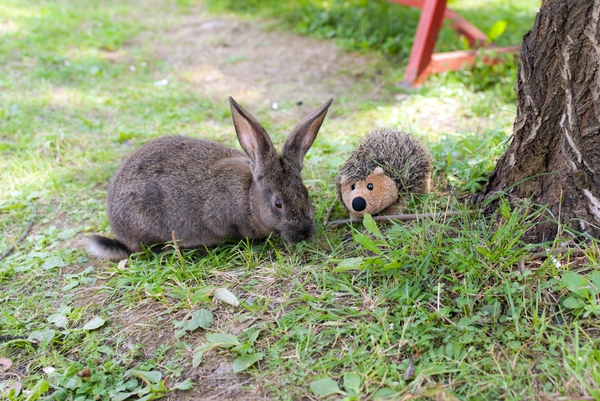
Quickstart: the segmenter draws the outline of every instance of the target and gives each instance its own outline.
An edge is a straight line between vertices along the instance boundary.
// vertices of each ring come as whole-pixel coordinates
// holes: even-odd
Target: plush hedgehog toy
[[[342,199],[352,218],[360,218],[366,213],[373,214],[393,214],[404,205],[400,195],[412,193],[422,194],[429,192],[432,169],[432,157],[426,148],[411,135],[389,128],[376,130],[366,135],[344,165],[336,180],[338,195]]]

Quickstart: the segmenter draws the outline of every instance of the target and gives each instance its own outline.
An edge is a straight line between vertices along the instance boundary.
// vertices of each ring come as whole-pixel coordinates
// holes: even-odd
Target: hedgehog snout
[[[352,207],[354,210],[355,211],[360,212],[366,209],[367,204],[366,200],[362,197],[357,197],[352,200]]]

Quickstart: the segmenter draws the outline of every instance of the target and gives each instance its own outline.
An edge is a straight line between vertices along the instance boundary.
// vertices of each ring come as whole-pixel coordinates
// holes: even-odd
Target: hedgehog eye
[[[282,202],[278,199],[276,199],[274,203],[275,207],[279,209],[281,209],[283,205]]]
[[[372,188],[374,188],[372,183],[370,183],[367,185],[367,189],[371,191],[374,189]]]
[[[355,190],[356,184],[355,183],[351,185],[351,190]]]

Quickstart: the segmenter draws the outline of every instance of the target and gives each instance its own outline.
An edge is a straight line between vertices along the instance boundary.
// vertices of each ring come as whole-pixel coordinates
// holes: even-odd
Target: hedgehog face
[[[385,173],[381,167],[377,167],[369,174],[365,180],[359,181],[350,180],[348,176],[342,175],[340,182],[341,186],[340,190],[344,204],[349,211],[352,218],[361,218],[366,213],[373,215],[379,213],[393,204],[398,200],[398,190],[394,181],[389,177]]]

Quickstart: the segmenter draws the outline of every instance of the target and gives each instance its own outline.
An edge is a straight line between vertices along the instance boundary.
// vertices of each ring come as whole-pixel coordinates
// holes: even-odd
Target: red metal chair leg
[[[387,0],[396,3],[423,9],[421,15],[411,51],[404,82],[409,86],[414,86],[424,82],[428,75],[445,71],[456,70],[473,63],[479,55],[483,54],[483,61],[488,64],[497,64],[500,60],[494,57],[486,56],[483,51],[459,51],[433,54],[433,52],[442,22],[444,18],[453,20],[451,27],[460,35],[465,35],[472,49],[486,46],[487,36],[476,27],[457,13],[446,7],[446,0]],[[490,48],[497,53],[518,52],[519,46],[498,48],[491,45]]]
[[[426,0],[423,5],[423,9],[420,18],[405,76],[405,82],[410,85],[414,85],[419,75],[427,66],[430,62],[444,15],[446,8],[446,0]]]
[[[471,48],[474,48],[484,46],[487,39],[486,34],[481,31],[474,25],[450,8],[446,7],[444,14],[444,19],[449,19],[453,21],[450,27],[457,32],[457,34],[465,36]],[[427,0],[387,0],[395,3],[413,7],[423,9]]]

